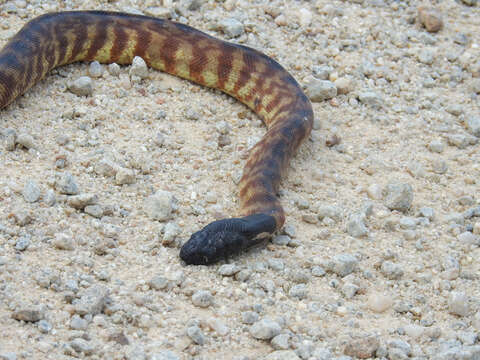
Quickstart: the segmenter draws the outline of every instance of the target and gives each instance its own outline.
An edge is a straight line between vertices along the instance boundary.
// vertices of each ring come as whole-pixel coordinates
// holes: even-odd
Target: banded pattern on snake
[[[180,250],[180,257],[188,264],[209,264],[244,250],[257,242],[256,236],[265,233],[272,233],[283,225],[285,220],[284,211],[276,194],[281,178],[297,148],[311,132],[313,120],[313,111],[309,101],[294,78],[277,62],[254,49],[220,40],[186,25],[152,17],[103,11],[72,11],[46,14],[31,20],[14,36],[0,52],[0,109],[6,106],[44,77],[52,68],[79,61],[97,61],[107,63],[129,64],[136,55],[142,57],[150,67],[184,78],[205,86],[221,90],[245,104],[263,120],[267,127],[267,133],[252,149],[246,162],[240,184],[240,217],[215,221],[193,234]]]

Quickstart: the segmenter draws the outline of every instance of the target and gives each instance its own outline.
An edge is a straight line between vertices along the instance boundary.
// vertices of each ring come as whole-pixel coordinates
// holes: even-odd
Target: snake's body
[[[248,106],[264,121],[268,129],[265,135],[250,152],[240,183],[240,213],[243,217],[216,221],[194,234],[182,249],[180,256],[188,263],[199,264],[210,263],[247,247],[253,243],[257,235],[264,232],[272,233],[283,225],[285,220],[284,212],[276,194],[281,177],[298,147],[311,131],[313,119],[311,104],[293,77],[275,61],[263,54],[247,47],[222,41],[185,25],[165,20],[129,14],[95,11],[78,11],[47,14],[34,19],[25,25],[0,52],[0,108],[4,107],[39,81],[53,68],[78,61],[97,61],[107,63],[129,64],[135,56],[140,56],[151,67],[227,93]]]

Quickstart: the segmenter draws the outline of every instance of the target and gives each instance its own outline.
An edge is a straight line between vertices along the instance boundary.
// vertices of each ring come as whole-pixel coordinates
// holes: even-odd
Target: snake
[[[0,109],[5,107],[46,76],[48,72],[59,66],[81,61],[86,62],[115,63],[128,66],[138,55],[150,67],[226,93],[247,106],[263,121],[267,129],[263,137],[250,149],[239,184],[239,212],[233,217],[213,221],[192,235],[181,247],[179,257],[188,265],[208,265],[244,252],[263,238],[281,229],[285,222],[285,213],[277,194],[280,182],[299,146],[310,134],[313,124],[313,112],[311,103],[294,77],[274,59],[252,48],[216,38],[187,25],[165,19],[117,12],[88,10],[90,11],[68,11],[43,14],[29,21],[11,38],[0,52]]]

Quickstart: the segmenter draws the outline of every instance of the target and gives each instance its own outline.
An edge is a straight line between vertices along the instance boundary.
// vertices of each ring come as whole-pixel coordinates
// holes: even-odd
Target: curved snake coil
[[[75,11],[46,14],[36,18],[25,25],[7,44],[0,52],[0,109],[6,106],[40,80],[53,68],[78,61],[97,61],[104,63],[130,64],[134,56],[140,56],[151,67],[227,93],[248,106],[264,121],[268,129],[265,135],[250,152],[240,183],[240,217],[215,221],[193,234],[180,250],[180,257],[188,264],[208,264],[241,251],[256,243],[260,234],[272,233],[283,225],[285,220],[284,211],[275,193],[282,176],[297,148],[311,132],[313,117],[311,104],[293,77],[274,60],[253,49],[217,39],[188,26],[166,20],[130,14],[96,11]]]

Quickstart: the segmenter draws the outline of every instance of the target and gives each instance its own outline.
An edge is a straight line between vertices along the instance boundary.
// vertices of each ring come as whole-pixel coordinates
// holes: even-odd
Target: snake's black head
[[[189,240],[183,246],[180,252],[180,256],[187,264],[204,265],[213,263],[227,256],[230,248],[232,251],[238,252],[232,248],[233,244],[238,244],[239,247],[243,247],[242,244],[249,240],[239,232],[227,228],[232,227],[225,223],[235,219],[224,219],[210,224],[201,230],[193,234]]]
[[[212,222],[199,231],[193,234],[189,240],[181,247],[180,258],[188,264],[199,265],[205,265],[214,263],[221,259],[237,253],[247,248],[255,243],[254,238],[259,234],[265,232],[273,232],[276,226],[274,218],[270,216],[262,214],[248,216],[243,218],[236,218],[224,219]]]

